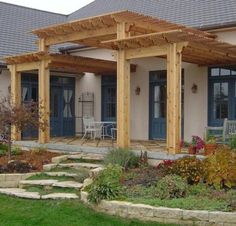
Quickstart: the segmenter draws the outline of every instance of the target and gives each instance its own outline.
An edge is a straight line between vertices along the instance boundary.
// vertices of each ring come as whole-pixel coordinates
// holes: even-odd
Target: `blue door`
[[[51,86],[50,97],[50,118],[51,136],[54,137],[58,137],[62,136],[63,132],[62,123],[63,114],[62,113],[62,95],[61,88],[59,87],[53,86],[52,88]]]
[[[232,120],[236,120],[236,71],[235,67],[224,67],[220,68],[209,68],[209,77],[208,88],[209,92],[208,113],[208,124],[211,126],[222,126],[225,118]]]
[[[71,77],[65,77],[51,76],[50,81],[50,118],[51,136],[55,137],[66,136],[75,136],[75,79]],[[22,102],[25,103],[31,101],[38,101],[38,76],[34,74],[22,74]],[[38,137],[38,129],[31,128],[27,128],[22,134],[23,139],[30,139]]]
[[[74,78],[64,77],[60,77],[52,76],[50,80],[51,84],[50,99],[50,104],[51,116],[50,120],[51,126],[51,136],[58,137],[64,136],[68,137],[76,135],[75,134],[75,80]]]
[[[22,97],[21,97],[23,105],[25,103],[32,102],[30,101],[38,102],[38,76],[34,74],[22,74],[21,83],[21,93]],[[25,139],[33,139],[38,137],[38,129],[36,128],[28,127],[30,128],[26,128],[23,132],[22,130],[22,138]]]
[[[160,71],[154,71],[150,72],[150,85],[149,89],[150,94],[149,99],[149,139],[166,139],[166,131],[167,123],[166,125],[167,107],[167,72],[166,70],[162,70]],[[184,70],[182,70],[182,78],[181,101],[181,128],[182,128],[181,132],[182,138],[184,135],[184,81]]]
[[[158,81],[153,80],[155,79],[153,75],[151,75],[150,88],[150,139],[165,139],[166,137],[166,98],[167,92],[166,75],[164,79],[161,79]]]

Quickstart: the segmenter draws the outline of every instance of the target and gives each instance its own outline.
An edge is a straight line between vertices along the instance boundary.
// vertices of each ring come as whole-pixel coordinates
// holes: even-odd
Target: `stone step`
[[[68,155],[68,158],[66,159],[73,160],[77,160],[81,159],[86,160],[90,160],[101,161],[105,158],[104,157],[103,155],[93,154],[95,155],[89,154],[81,154],[77,155]]]
[[[54,187],[65,188],[69,188],[80,189],[84,186],[82,185],[84,184],[73,181],[64,181],[60,182],[57,182],[52,185]]]
[[[85,163],[66,163],[64,164],[58,164],[57,167],[64,168],[73,168],[77,169],[82,168],[93,169],[98,168],[103,166],[101,164]]]
[[[75,194],[71,193],[53,193],[51,194],[41,196],[41,199],[51,199],[55,200],[60,199],[77,199],[80,197]]]
[[[55,180],[21,180],[19,183],[20,187],[23,186],[31,185],[44,186],[51,186],[55,183],[59,181]]]
[[[3,194],[11,196],[20,197],[18,198],[35,199],[37,200],[42,199],[44,200],[49,199],[77,199],[80,197],[75,194],[71,193],[54,193],[46,195],[41,195],[37,192],[28,192],[24,189],[14,188],[6,188],[4,189],[0,189],[0,194]]]
[[[24,189],[14,188],[6,188],[4,189],[0,189],[0,193],[3,194],[7,195],[14,196],[21,198],[34,199],[39,199],[41,198],[39,193],[37,192],[28,192]]]
[[[27,186],[45,186],[50,188],[50,187],[67,188],[73,188],[78,190],[82,188],[84,184],[73,181],[66,181],[48,180],[22,180],[24,181],[20,181],[19,184],[20,188],[23,188]]]
[[[62,172],[45,172],[44,174],[48,176],[57,177],[64,177],[62,176],[69,177],[75,177],[78,175],[76,173],[72,173]]]

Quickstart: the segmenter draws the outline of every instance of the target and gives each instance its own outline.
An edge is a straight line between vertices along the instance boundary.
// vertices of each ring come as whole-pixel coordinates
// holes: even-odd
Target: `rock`
[[[20,193],[15,193],[14,196],[21,198],[34,199],[38,200],[38,199],[42,198],[41,197],[38,192],[24,192]]]
[[[20,183],[20,185],[33,185],[48,186],[52,186],[53,184],[59,182],[56,180],[21,180]]]
[[[84,188],[88,186],[93,183],[93,180],[90,178],[88,178],[84,180],[83,185]]]
[[[73,181],[63,181],[61,182],[57,182],[52,185],[53,187],[68,188],[80,189],[84,186],[82,185],[84,184]]]
[[[57,167],[57,164],[45,164],[47,165],[43,165],[43,170],[45,171],[49,171]]]
[[[158,208],[154,208],[154,217],[161,218],[179,219],[182,219],[183,215],[183,210],[176,208],[170,208],[160,207],[156,207]]]
[[[202,221],[208,221],[209,217],[209,212],[207,211],[201,211],[195,210],[197,211],[193,210],[195,211],[191,210],[184,210],[183,213],[183,220],[187,220]]]
[[[54,199],[52,200],[59,199],[76,199],[80,198],[75,194],[69,193],[51,193],[53,194],[44,195],[40,198],[45,199]]]
[[[68,159],[68,155],[62,155],[64,156],[59,156],[52,158],[52,163],[54,164],[58,164],[62,162],[67,160]]]
[[[89,172],[90,176],[90,177],[94,177],[98,175],[100,171],[101,172],[103,169],[104,171],[104,167],[100,167],[90,170],[90,174]]]
[[[45,172],[46,175],[55,177],[56,176],[60,177],[64,176],[69,177],[75,177],[78,175],[76,173],[72,173],[62,172]]]
[[[68,167],[66,168],[73,168],[77,169],[82,168],[93,169],[101,167],[101,165],[100,164],[84,163],[69,163],[65,164],[59,164],[58,167],[64,168]]]
[[[80,194],[81,200],[82,202],[87,203],[88,203],[88,192],[83,191],[82,190]]]

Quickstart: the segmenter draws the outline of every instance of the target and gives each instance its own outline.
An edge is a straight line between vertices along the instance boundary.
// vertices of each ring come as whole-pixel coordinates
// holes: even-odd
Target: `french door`
[[[208,124],[211,126],[222,126],[225,118],[232,120],[236,120],[236,70],[229,68],[209,68],[209,81],[208,85],[209,89],[208,114]]]

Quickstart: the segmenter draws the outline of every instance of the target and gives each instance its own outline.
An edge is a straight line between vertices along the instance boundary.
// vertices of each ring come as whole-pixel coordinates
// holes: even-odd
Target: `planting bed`
[[[0,173],[22,173],[35,172],[42,171],[44,163],[45,164],[51,163],[52,158],[58,156],[59,156],[59,154],[46,151],[20,151],[20,152],[13,156],[12,155],[12,160],[9,164],[9,160],[7,156],[1,156],[0,159]]]

